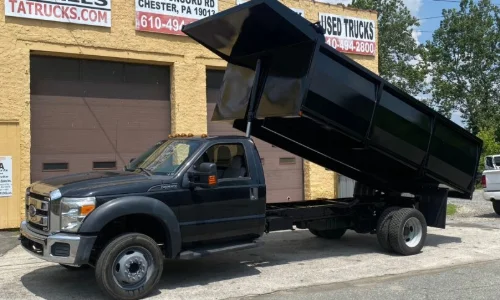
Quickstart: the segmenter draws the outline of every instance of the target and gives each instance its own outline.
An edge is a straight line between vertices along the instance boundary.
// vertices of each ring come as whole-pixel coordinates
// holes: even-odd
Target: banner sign
[[[345,53],[374,56],[375,55],[376,43],[375,39],[376,35],[375,30],[375,22],[371,20],[323,13],[319,13],[319,19],[322,27],[326,30],[325,37],[326,43],[337,50]]]
[[[175,35],[185,35],[181,30],[183,26],[198,20],[212,15],[218,12],[218,0],[135,0],[136,8],[136,30],[143,31]]]
[[[90,25],[94,26],[111,27],[111,0],[22,0],[4,0],[5,10],[5,15],[8,16],[32,19],[52,21],[67,23]]]
[[[11,197],[12,195],[12,157],[10,156],[2,156],[4,157],[0,157],[0,197]]]

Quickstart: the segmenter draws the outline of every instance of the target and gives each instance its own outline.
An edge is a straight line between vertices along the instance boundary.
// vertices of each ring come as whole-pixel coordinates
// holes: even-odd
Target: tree
[[[431,100],[427,103],[450,118],[453,111],[459,111],[462,115],[466,126],[473,134],[477,134],[481,128],[494,128],[497,138],[500,137],[500,92],[499,88],[500,80],[500,9],[489,0],[480,0],[476,3],[472,0],[461,0],[459,10],[453,9],[443,10],[443,19],[438,29],[434,32],[432,41],[427,41],[424,59],[429,69],[429,73],[432,77],[430,87]]]
[[[416,96],[423,92],[426,73],[420,61],[420,57],[421,49],[412,35],[412,28],[420,26],[418,19],[412,16],[410,12],[402,0],[354,0],[350,6],[361,9],[377,10],[378,14],[378,49],[379,71],[380,76],[397,86],[411,95]]]

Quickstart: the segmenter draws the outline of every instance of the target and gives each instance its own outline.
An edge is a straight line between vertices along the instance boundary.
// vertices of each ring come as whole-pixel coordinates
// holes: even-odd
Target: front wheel
[[[419,210],[412,208],[402,208],[392,212],[391,217],[388,234],[390,246],[396,252],[403,255],[413,255],[419,253],[423,247],[427,236],[427,224],[424,216]]]
[[[59,265],[67,269],[68,270],[72,271],[83,270],[89,269],[91,267],[88,265],[74,266],[62,264]]]
[[[493,207],[494,210],[497,215],[500,215],[500,201],[496,200],[497,201],[492,201]]]
[[[153,239],[146,235],[135,233],[128,233],[117,237],[110,242],[102,252],[97,262],[95,270],[95,274],[97,282],[102,291],[115,299],[139,299],[144,297],[152,291],[160,280],[163,269],[163,255],[161,250]]]

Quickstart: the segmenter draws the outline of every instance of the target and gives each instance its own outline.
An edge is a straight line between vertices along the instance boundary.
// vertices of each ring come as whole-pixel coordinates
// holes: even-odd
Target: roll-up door
[[[170,72],[168,67],[95,60],[89,60],[43,56],[31,56],[31,181],[62,175],[95,170],[121,170],[125,164],[159,140],[166,138],[170,132]]]

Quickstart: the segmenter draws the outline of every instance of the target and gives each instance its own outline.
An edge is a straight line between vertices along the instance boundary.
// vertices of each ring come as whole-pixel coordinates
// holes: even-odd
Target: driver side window
[[[231,178],[231,179],[240,178],[247,178],[249,177],[245,152],[243,145],[239,143],[220,143],[212,146],[203,153],[195,164],[195,167],[198,168],[200,164],[206,162],[215,163],[217,167],[217,176],[219,180]]]

